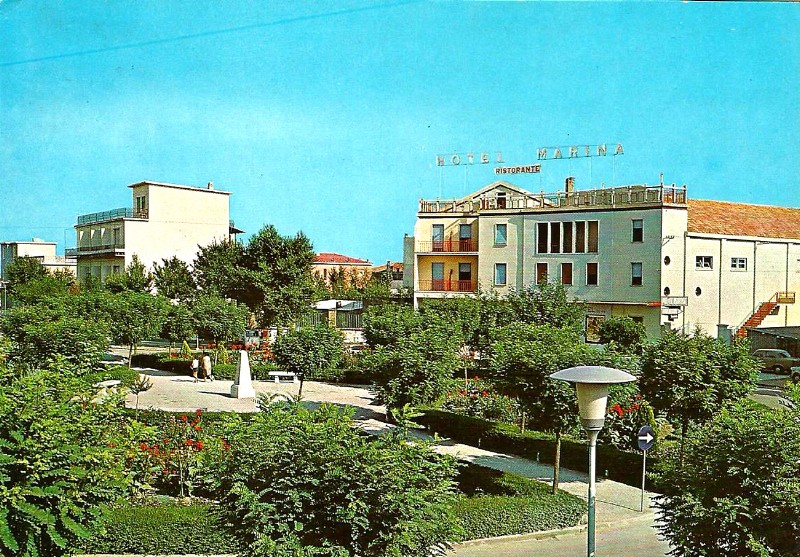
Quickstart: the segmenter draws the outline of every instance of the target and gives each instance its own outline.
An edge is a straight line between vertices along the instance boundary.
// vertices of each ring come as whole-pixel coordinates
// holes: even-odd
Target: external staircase
[[[761,303],[757,309],[737,328],[735,335],[738,338],[743,338],[747,336],[747,329],[750,328],[758,327],[769,314],[781,303],[794,303],[795,299],[795,292],[776,292],[768,301]]]

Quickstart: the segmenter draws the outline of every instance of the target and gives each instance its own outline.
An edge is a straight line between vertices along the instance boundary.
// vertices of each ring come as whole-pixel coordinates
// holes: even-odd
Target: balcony
[[[137,211],[131,208],[119,208],[111,210],[87,214],[78,216],[77,225],[85,225],[92,224],[125,218],[147,219],[148,217],[147,211]]]
[[[95,255],[105,255],[109,254],[117,256],[124,256],[125,247],[123,243],[112,243],[110,244],[103,244],[91,246],[80,246],[76,248],[67,248],[65,251],[65,255],[69,257],[73,257]]]
[[[455,280],[434,279],[430,280],[418,280],[418,290],[422,292],[477,292],[477,281],[471,280]]]
[[[417,242],[417,252],[421,253],[439,252],[450,253],[478,252],[478,244],[477,240],[471,239],[449,239],[445,240],[421,241]]]

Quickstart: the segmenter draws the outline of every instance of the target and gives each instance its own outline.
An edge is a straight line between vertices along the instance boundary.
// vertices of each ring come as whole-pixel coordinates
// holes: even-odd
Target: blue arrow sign
[[[637,434],[637,440],[638,446],[640,450],[645,451],[649,450],[653,445],[655,441],[655,433],[651,427],[647,425],[640,428]]]

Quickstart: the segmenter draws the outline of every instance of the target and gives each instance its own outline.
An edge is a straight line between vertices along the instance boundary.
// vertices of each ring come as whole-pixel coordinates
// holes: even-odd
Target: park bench
[[[299,380],[294,372],[282,371],[269,371],[268,375],[273,378],[275,383],[280,383],[281,378],[286,378],[291,379],[293,383],[299,383]]]

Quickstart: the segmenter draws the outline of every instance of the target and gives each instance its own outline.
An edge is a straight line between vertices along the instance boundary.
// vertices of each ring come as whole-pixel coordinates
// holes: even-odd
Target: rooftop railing
[[[466,199],[438,200],[419,200],[419,213],[476,213],[482,210],[505,210],[509,209],[544,210],[551,210],[555,208],[609,208],[636,205],[646,206],[659,205],[685,205],[687,201],[686,186],[664,185],[653,186],[633,185],[613,188],[566,192],[490,195]]]
[[[78,216],[77,223],[79,225],[84,225],[125,218],[132,218],[147,219],[148,216],[146,211],[137,211],[131,208],[118,208],[112,210],[87,214]]]

